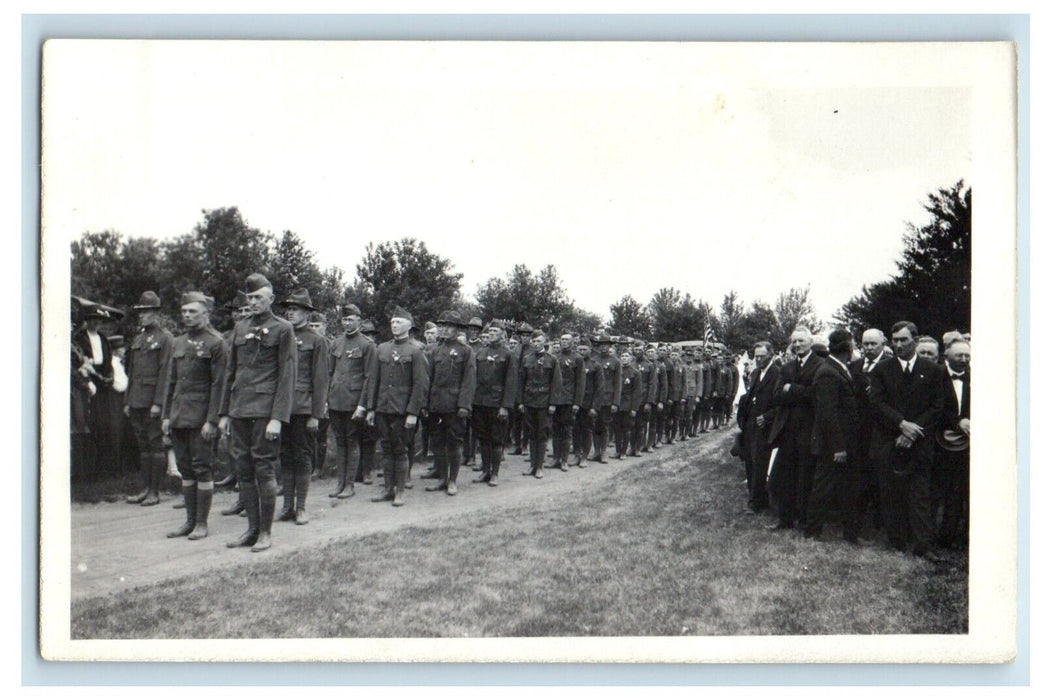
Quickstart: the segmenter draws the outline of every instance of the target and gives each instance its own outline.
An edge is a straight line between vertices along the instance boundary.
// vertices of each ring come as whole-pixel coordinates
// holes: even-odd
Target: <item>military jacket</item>
[[[562,379],[560,392],[552,396],[551,402],[557,405],[581,405],[585,392],[585,383],[586,379],[585,364],[582,357],[572,351],[567,352],[562,351],[557,358]]]
[[[632,364],[625,367],[621,365],[619,371],[621,386],[620,401],[618,411],[640,411],[646,394],[641,372]]]
[[[229,349],[224,392],[219,413],[234,418],[265,418],[289,423],[292,409],[297,363],[297,348],[292,324],[268,311],[258,316],[252,316],[237,322]]]
[[[600,406],[615,406],[619,407],[621,399],[621,385],[620,362],[618,358],[610,354],[597,356],[603,371],[603,381],[601,389],[602,393]]]
[[[526,407],[537,408],[547,408],[551,402],[551,397],[560,395],[562,382],[560,369],[557,358],[547,351],[538,353],[532,351],[524,355],[522,364],[520,390],[520,400]]]
[[[393,340],[380,344],[377,349],[377,369],[372,381],[368,382],[369,404],[376,412],[400,415],[419,415],[427,400],[429,387],[429,369],[423,346],[416,343],[409,338],[401,340]]]
[[[306,325],[301,330],[295,329],[295,341],[297,349],[297,369],[295,381],[292,415],[307,415],[319,419],[326,417],[329,385],[330,347],[326,338],[316,333]]]
[[[710,398],[716,389],[715,375],[712,364],[709,362],[705,362],[702,366],[701,375],[703,384],[702,389],[702,398]]]
[[[515,404],[519,377],[518,356],[510,351],[505,344],[499,342],[481,349],[476,358],[476,387],[473,402],[475,406],[499,408],[512,408]]]
[[[336,411],[353,412],[360,406],[365,410],[372,409],[367,389],[377,370],[377,347],[375,343],[358,331],[350,336],[342,334],[331,343],[330,382],[327,399],[329,408]]]
[[[601,362],[595,356],[588,356],[583,363],[585,376],[584,381],[584,392],[580,405],[582,409],[598,411],[602,405],[604,375]]]
[[[663,361],[658,360],[656,363],[657,379],[657,402],[666,404],[670,388],[669,381],[669,376],[667,364]]]
[[[126,356],[127,360],[126,372],[129,380],[124,400],[126,405],[133,409],[149,408],[154,405],[162,406],[166,393],[170,359],[173,342],[173,334],[162,328],[151,328],[144,330],[136,336]]]
[[[701,387],[699,381],[702,377],[702,373],[699,367],[692,363],[688,362],[683,364],[684,381],[683,398],[689,400],[701,395]]]
[[[637,371],[641,375],[642,385],[644,392],[640,399],[640,404],[651,403],[655,404],[658,393],[657,373],[654,364],[644,357],[642,359],[632,363]]]
[[[727,364],[722,364],[719,368],[717,390],[720,397],[730,398],[732,395],[732,381],[733,379],[731,370]]]
[[[179,335],[173,342],[169,375],[162,415],[163,419],[169,419],[171,428],[183,429],[200,428],[205,423],[217,424],[223,389],[227,359],[227,346],[221,334],[210,326]]]
[[[669,388],[668,399],[677,403],[684,397],[685,383],[685,368],[682,362],[670,362],[668,366],[669,380]]]
[[[475,351],[468,345],[462,344],[453,339],[435,348],[431,353],[431,378],[427,406],[428,411],[432,413],[452,413],[462,408],[471,411],[476,388],[476,364]]]

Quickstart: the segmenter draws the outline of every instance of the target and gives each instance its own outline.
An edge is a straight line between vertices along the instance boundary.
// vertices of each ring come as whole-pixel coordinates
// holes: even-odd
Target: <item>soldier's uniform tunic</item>
[[[604,373],[599,358],[590,355],[583,360],[584,376],[584,390],[572,435],[574,451],[576,455],[576,466],[582,467],[594,443],[594,428],[603,398]]]
[[[637,413],[632,430],[632,436],[630,454],[634,456],[643,451],[648,451],[648,429],[653,410],[659,390],[655,365],[647,359],[643,357],[632,362],[641,377],[642,385],[644,392],[640,399],[641,407]]]
[[[584,396],[586,376],[585,364],[582,358],[572,350],[562,349],[557,358],[562,381],[560,392],[552,397],[551,401],[557,408],[552,420],[554,434],[552,446],[554,458],[554,466],[565,468],[568,459],[573,427],[576,419],[572,406],[581,406]]]
[[[632,364],[625,366],[621,365],[619,369],[620,385],[620,403],[614,419],[614,425],[616,449],[616,455],[618,459],[622,458],[627,451],[629,441],[633,440],[633,425],[637,416],[641,413],[646,393],[646,388],[643,384],[641,372]]]
[[[655,419],[650,426],[648,444],[656,448],[662,440],[666,426],[668,396],[669,392],[669,375],[666,362],[659,357],[655,364],[657,376],[657,384],[658,388],[656,398],[651,409]],[[663,408],[659,408],[662,403]]]
[[[354,482],[369,479],[373,463],[375,442],[367,436],[364,419],[352,420],[353,414],[360,405],[366,412],[372,409],[368,387],[377,370],[377,345],[358,330],[351,334],[341,334],[331,345],[330,385],[327,399],[337,458],[338,482],[334,496],[346,491],[354,492]],[[364,456],[368,450],[370,458],[368,463]]]
[[[545,350],[540,352],[532,351],[523,358],[520,383],[520,399],[524,408],[530,440],[529,444],[531,469],[527,474],[541,477],[546,446],[550,431],[548,411],[552,398],[561,395],[562,378],[557,359],[550,353]]]
[[[130,426],[138,447],[146,482],[147,492],[157,495],[167,468],[166,454],[162,441],[161,416],[151,416],[151,406],[162,407],[166,395],[173,338],[172,334],[159,326],[143,329],[135,338],[127,355],[126,373],[129,379],[124,401],[128,408]]]
[[[603,382],[601,388],[600,406],[594,430],[594,448],[598,461],[604,460],[610,435],[613,430],[613,407],[619,408],[621,397],[622,377],[620,373],[620,360],[606,350],[595,357],[600,363],[603,373]]]
[[[472,419],[473,429],[478,440],[484,474],[483,481],[498,476],[507,434],[508,421],[515,404],[519,377],[518,356],[509,350],[503,340],[482,349],[476,358],[476,385]],[[502,408],[509,411],[508,419],[500,419],[499,412]]]
[[[296,513],[305,509],[315,453],[316,434],[307,431],[307,421],[312,418],[319,420],[326,417],[329,382],[329,344],[325,337],[321,336],[305,324],[301,329],[294,329],[297,359],[292,408],[289,423],[284,426],[285,434],[282,441],[281,460],[283,471],[284,513]]]
[[[431,378],[427,404],[431,445],[439,468],[439,479],[443,485],[457,482],[461,460],[461,447],[466,435],[467,419],[460,416],[461,408],[471,413],[476,385],[476,360],[473,348],[453,337],[436,347],[431,354]]]
[[[667,436],[666,443],[671,444],[677,436],[684,407],[683,403],[685,384],[685,371],[683,362],[679,359],[678,361],[668,360],[669,381],[668,404]]]

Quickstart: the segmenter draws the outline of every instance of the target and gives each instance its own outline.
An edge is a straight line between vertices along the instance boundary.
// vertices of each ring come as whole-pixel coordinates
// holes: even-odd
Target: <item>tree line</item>
[[[338,305],[348,300],[364,309],[385,338],[391,312],[397,304],[409,309],[417,320],[434,320],[445,308],[457,308],[468,317],[525,321],[554,333],[568,329],[583,333],[605,328],[609,333],[669,341],[711,338],[739,351],[766,337],[782,348],[795,325],[806,325],[815,333],[824,327],[810,301],[810,286],[783,291],[771,304],[760,299],[746,304],[734,290],[727,293],[717,307],[672,287],[659,289],[645,305],[627,294],[610,306],[608,319],[576,305],[553,264],[536,271],[517,264],[503,277],[492,277],[478,286],[472,298],[464,295],[452,261],[430,250],[423,241],[412,238],[368,244],[350,282],[344,269],[334,265],[322,267],[298,234],[288,230],[277,236],[250,226],[236,206],[202,211],[202,219],[191,231],[164,242],[151,237],[128,237],[117,231],[87,232],[72,244],[72,293],[119,308],[130,308],[146,289],[158,291],[168,314],[176,319],[179,294],[195,288],[214,297],[219,304],[214,313],[215,326],[225,327],[229,317],[223,306],[251,271],[264,272],[280,298],[300,286],[308,289],[316,306],[324,311],[333,332],[339,332]],[[932,223],[918,229],[908,224],[898,273],[890,280],[866,286],[834,316],[856,332],[868,327],[885,328],[899,318],[909,318],[930,333],[955,328],[967,329],[970,321],[970,193],[961,183],[928,196]]]

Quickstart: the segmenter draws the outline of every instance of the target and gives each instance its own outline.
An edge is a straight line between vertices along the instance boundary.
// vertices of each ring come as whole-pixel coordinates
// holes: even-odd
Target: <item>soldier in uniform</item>
[[[377,427],[382,447],[382,467],[385,489],[382,495],[371,500],[377,502],[390,500],[395,507],[405,505],[403,497],[408,475],[408,453],[412,434],[428,394],[429,374],[423,347],[408,338],[413,322],[410,313],[398,306],[394,309],[390,324],[393,338],[377,347],[377,369],[372,382],[368,383],[368,401],[367,424]]]
[[[675,349],[671,349],[668,356],[669,388],[666,405],[668,417],[666,427],[666,444],[673,444],[678,435],[681,418],[684,408],[685,370],[681,358],[680,352]]]
[[[701,372],[703,385],[700,404],[700,433],[706,433],[712,416],[713,400],[716,390],[717,377],[711,359],[710,351],[705,346],[701,354]]]
[[[514,414],[514,421],[512,433],[515,450],[510,454],[517,455],[522,455],[524,451],[528,449],[529,441],[528,425],[524,411],[516,410]],[[522,364],[525,356],[532,352],[530,342],[534,328],[530,324],[523,322],[518,330],[519,344],[516,354],[516,363],[518,367],[519,375],[518,382],[521,381]],[[521,404],[521,395],[517,398]]]
[[[668,369],[665,361],[665,357],[662,353],[659,345],[651,344],[646,358],[654,364],[657,378],[657,394],[652,409],[652,419],[650,423],[647,444],[650,449],[657,449],[663,438],[666,426],[667,408],[667,397],[670,389],[669,384]]]
[[[472,317],[464,330],[467,344],[472,349],[473,355],[477,356],[484,344],[482,338],[484,325],[481,319],[477,317]],[[467,466],[475,466],[477,446],[470,418],[466,420],[463,447],[463,464]]]
[[[297,354],[297,365],[291,413],[282,442],[281,461],[283,468],[283,507],[278,516],[279,521],[293,521],[300,526],[309,522],[306,505],[315,451],[315,437],[318,431],[320,420],[326,416],[329,381],[329,345],[325,336],[318,335],[309,327],[309,313],[315,310],[307,289],[299,289],[283,302],[287,319],[293,327]]]
[[[637,457],[639,453],[650,451],[648,446],[647,437],[649,423],[652,416],[652,408],[655,404],[659,388],[654,363],[645,358],[645,342],[637,341],[633,345],[634,351],[633,362],[641,377],[641,384],[645,392],[641,399],[641,407],[635,418],[629,455]]]
[[[604,375],[600,359],[592,356],[590,340],[583,338],[577,346],[576,353],[583,361],[584,378],[583,382],[584,390],[572,435],[575,458],[573,465],[582,468],[594,443],[594,429],[599,413],[603,396]]]
[[[424,334],[425,344],[425,354],[430,366],[433,352],[439,341],[438,325],[428,320],[425,324]],[[427,461],[430,452],[429,427],[429,418],[425,410],[420,417],[421,447],[418,461]],[[431,467],[421,478],[436,478],[438,474],[438,466],[433,463]]]
[[[473,427],[478,443],[483,475],[475,479],[474,483],[487,483],[491,486],[497,486],[512,406],[514,405],[519,377],[518,358],[503,342],[504,325],[501,321],[493,320],[488,330],[489,340],[487,347],[483,348],[476,359],[476,382],[472,420]]]
[[[324,474],[326,460],[328,435],[330,421],[327,413],[324,417],[319,419],[318,431],[316,435],[316,449],[313,467],[313,479]],[[327,335],[327,320],[325,314],[319,311],[314,311],[309,316],[308,325],[315,334],[326,339],[328,348],[332,347],[330,339]],[[328,360],[328,366],[332,363],[332,355]]]
[[[553,462],[550,467],[567,471],[567,467],[573,428],[584,399],[586,375],[584,358],[578,355],[573,349],[574,339],[572,333],[566,332],[561,336],[557,357],[561,379],[561,392],[551,397],[552,403],[557,407],[553,415],[552,428],[553,433],[552,444]]]
[[[562,378],[557,358],[547,351],[545,333],[541,330],[535,330],[530,339],[530,352],[524,355],[520,378],[518,411],[525,414],[529,436],[530,470],[524,473],[539,479],[543,477],[543,465],[550,429],[550,421],[557,409],[552,399],[562,394]]]
[[[173,341],[169,375],[162,412],[162,432],[170,437],[181,477],[186,514],[185,524],[167,535],[172,538],[186,536],[191,540],[203,539],[208,533],[208,518],[211,506],[214,486],[211,462],[213,440],[217,437],[218,411],[224,386],[226,363],[226,345],[221,335],[210,324],[210,299],[200,292],[192,291],[181,296],[181,316],[186,332]]]
[[[605,335],[597,335],[593,342],[597,353],[596,358],[602,369],[603,379],[597,419],[595,423],[593,439],[594,443],[594,451],[593,461],[605,464],[609,438],[613,428],[614,414],[619,410],[621,386],[620,361],[612,352],[611,339]]]
[[[228,543],[229,547],[251,547],[254,552],[270,549],[277,488],[275,474],[279,459],[283,423],[290,422],[296,373],[297,351],[293,328],[290,323],[272,314],[273,292],[271,283],[261,274],[255,273],[247,277],[245,290],[252,314],[236,324],[228,354],[225,389],[221,403],[219,429],[230,434],[230,455],[235,466],[248,521],[248,529],[238,538]]]
[[[370,410],[368,385],[376,373],[376,344],[361,332],[361,312],[357,306],[349,303],[342,306],[342,325],[345,332],[334,341],[331,348],[330,383],[328,394],[329,414],[335,442],[337,462],[337,485],[329,498],[346,499],[355,495],[354,485],[361,472],[363,450],[362,443],[366,414]],[[368,471],[364,475],[365,483],[372,483],[372,477]]]
[[[162,407],[165,396],[173,336],[160,325],[160,299],[153,291],[145,291],[134,308],[139,314],[139,324],[142,329],[133,342],[127,357],[128,388],[125,397],[124,413],[129,417],[131,428],[138,446],[142,467],[145,473],[146,487],[141,493],[127,498],[127,502],[148,506],[159,504],[159,490],[166,473],[167,459],[162,437],[161,422]]]
[[[229,453],[229,437],[222,431],[218,431],[217,458],[227,472],[227,477],[214,483],[215,487],[234,487],[238,488],[234,466],[232,465]],[[250,315],[250,311],[245,292],[237,291],[235,298],[224,307],[231,312],[232,327],[221,335],[227,352],[231,345],[231,341],[236,323]],[[221,515],[226,516],[245,513],[245,508],[239,496],[232,506],[221,511]]]
[[[426,488],[426,492],[445,490],[450,497],[457,494],[457,481],[461,460],[461,446],[465,433],[465,426],[471,414],[475,391],[476,378],[475,355],[473,349],[459,340],[459,330],[465,326],[460,314],[454,311],[446,311],[438,318],[439,334],[444,341],[432,351],[430,368],[431,382],[426,404],[430,425],[432,446],[436,456],[439,482]]]
[[[614,426],[616,449],[616,459],[622,460],[627,452],[629,442],[633,442],[633,424],[643,405],[645,396],[645,389],[642,383],[642,375],[632,363],[632,355],[625,345],[620,351],[619,368],[620,397],[618,409],[614,416]]]
[[[381,478],[383,473],[375,469],[376,463],[376,445],[379,438],[378,432],[375,426],[368,423],[364,419],[362,424],[363,428],[360,437],[360,466],[355,482],[359,483],[372,484],[374,477]],[[364,320],[361,325],[360,332],[375,344],[375,349],[378,342],[378,336],[375,325],[372,320]]]

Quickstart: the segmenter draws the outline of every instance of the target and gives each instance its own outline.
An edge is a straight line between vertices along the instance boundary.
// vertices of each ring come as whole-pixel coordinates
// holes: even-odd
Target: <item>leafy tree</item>
[[[739,298],[738,293],[734,290],[730,290],[723,299],[718,317],[721,341],[731,348],[740,348],[747,347],[744,327],[745,313],[745,305]]]
[[[564,287],[556,269],[553,265],[546,266],[536,275],[526,265],[515,265],[506,278],[491,278],[478,287],[475,298],[484,320],[495,318],[529,323],[555,334],[577,319],[576,310]]]
[[[652,334],[652,321],[649,314],[638,301],[630,295],[626,295],[617,302],[609,307],[611,316],[609,329],[610,333],[640,338],[649,338]]]
[[[807,326],[812,333],[818,333],[822,328],[822,324],[816,315],[814,307],[809,298],[811,287],[807,285],[803,288],[792,288],[780,294],[776,302],[774,310],[778,326],[772,339],[777,347],[785,347],[789,341],[789,336],[797,326]]]
[[[375,324],[380,338],[390,338],[389,321],[396,305],[400,305],[412,314],[416,325],[421,326],[425,320],[434,320],[443,309],[451,308],[459,298],[461,273],[454,273],[451,261],[429,251],[425,243],[412,238],[405,238],[398,241],[368,245],[363,259],[357,266],[357,284],[354,292],[366,302],[366,307],[353,300]]]
[[[972,193],[962,180],[951,187],[928,194],[928,202],[924,206],[931,216],[930,222],[919,229],[907,221],[903,252],[898,263],[898,272],[888,280],[862,287],[861,293],[842,306],[835,317],[857,332],[874,327],[887,331],[897,320],[909,320],[918,325],[920,331],[938,338],[949,329],[970,330],[971,316],[971,235]]]
[[[206,293],[218,299],[231,299],[237,290],[242,289],[247,275],[258,271],[269,272],[271,235],[249,226],[236,207],[203,210],[203,221],[196,225],[193,231],[196,247],[194,252],[200,256],[198,274],[193,281]]]
[[[312,297],[314,304],[323,284],[323,276],[314,259],[315,253],[308,249],[298,235],[287,229],[277,242],[268,267],[268,276],[278,299],[282,299],[301,287],[307,289]]]
[[[750,309],[744,314],[736,335],[735,344],[729,346],[738,350],[746,348],[751,355],[753,346],[756,342],[767,340],[776,343],[780,335],[779,326],[773,309],[766,303],[760,300],[752,303]],[[784,347],[775,344],[776,348]]]

